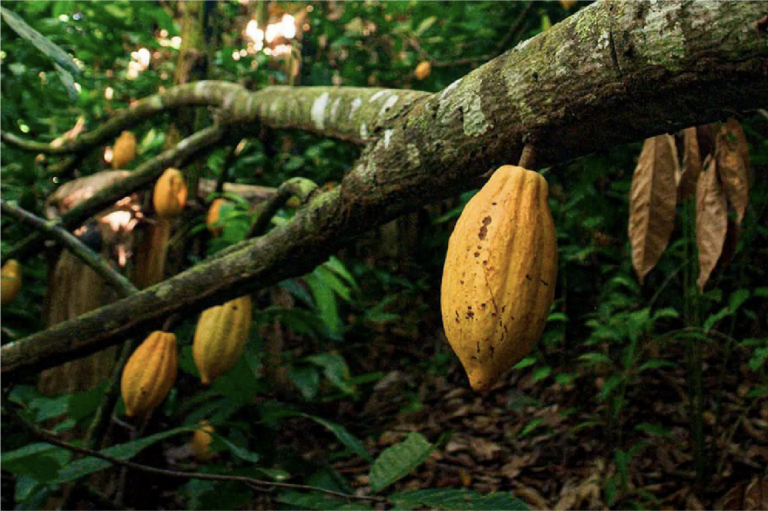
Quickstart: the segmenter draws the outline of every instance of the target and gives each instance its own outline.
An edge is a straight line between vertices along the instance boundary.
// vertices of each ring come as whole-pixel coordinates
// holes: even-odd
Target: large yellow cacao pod
[[[153,203],[156,213],[160,218],[169,219],[177,217],[183,210],[186,204],[187,198],[187,188],[184,176],[178,169],[168,168],[157,181],[154,188],[153,199]]]
[[[192,447],[197,460],[203,462],[210,460],[211,457],[210,448],[213,438],[211,434],[215,429],[205,420],[200,422],[199,428],[195,430],[192,439]]]
[[[176,338],[172,332],[155,331],[149,335],[130,357],[124,368],[121,381],[121,391],[126,407],[126,415],[130,417],[143,415],[160,405],[172,388],[175,382],[177,372],[178,358]]]
[[[444,268],[441,292],[442,319],[447,338],[466,371],[473,390],[485,390],[495,383],[500,375],[528,354],[541,335],[553,300],[557,269],[556,233],[548,203],[548,185],[544,178],[536,172],[513,166],[503,166],[496,171],[487,183],[466,205],[450,238]]]
[[[216,198],[211,202],[206,219],[206,227],[213,237],[219,237],[223,231],[223,227],[219,222],[221,215],[221,207],[227,202],[222,198]]]
[[[250,296],[246,295],[206,310],[202,313],[197,324],[193,344],[193,356],[203,384],[206,385],[233,367],[237,362],[244,349],[250,330],[252,304]]]
[[[131,131],[123,131],[119,137],[116,140],[113,146],[113,152],[112,165],[113,169],[124,169],[136,156],[136,137]]]
[[[22,272],[20,263],[16,259],[11,259],[5,263],[0,271],[0,304],[5,305],[10,304],[16,297],[20,291],[22,286]]]

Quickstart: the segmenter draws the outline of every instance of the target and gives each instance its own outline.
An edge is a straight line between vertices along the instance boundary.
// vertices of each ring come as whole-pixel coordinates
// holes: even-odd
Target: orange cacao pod
[[[430,62],[426,61],[421,61],[417,66],[414,71],[415,77],[419,80],[423,80],[427,78],[431,73],[431,66]]]
[[[186,204],[187,196],[187,188],[183,174],[178,169],[168,168],[157,181],[154,188],[153,199],[153,203],[156,213],[160,218],[169,219],[177,217],[183,210]]]
[[[213,237],[219,237],[223,231],[223,227],[220,222],[221,214],[221,207],[227,202],[222,198],[216,198],[211,203],[207,213],[206,222],[206,227]]]
[[[195,456],[198,461],[204,462],[209,460],[212,456],[210,452],[210,445],[213,439],[211,433],[214,432],[214,428],[210,425],[208,421],[204,420],[199,423],[199,428],[195,430],[192,439],[192,445]]]
[[[557,269],[557,250],[555,229],[548,203],[548,184],[539,173],[514,166],[503,166],[496,171],[487,183],[466,205],[450,238],[445,262],[441,291],[442,319],[447,338],[466,371],[473,390],[485,390],[495,383],[500,375],[527,355],[541,336],[553,300]]]
[[[193,344],[193,356],[201,377],[202,384],[206,385],[233,367],[237,362],[244,348],[248,338],[252,314],[252,304],[250,296],[246,295],[206,310],[202,313],[197,324]]]
[[[172,332],[155,331],[147,337],[143,343],[135,350],[124,367],[121,382],[121,391],[125,404],[127,417],[141,416],[160,405],[172,388],[176,379],[178,360],[176,337]]]
[[[0,271],[0,304],[5,305],[10,304],[16,297],[20,291],[22,286],[22,272],[20,263],[16,259],[11,259],[5,263]]]
[[[123,131],[119,137],[116,140],[113,146],[113,157],[111,162],[113,169],[124,169],[136,156],[136,137],[131,131]]]

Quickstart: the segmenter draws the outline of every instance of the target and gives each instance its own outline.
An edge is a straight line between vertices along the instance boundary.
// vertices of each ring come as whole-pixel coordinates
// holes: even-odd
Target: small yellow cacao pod
[[[183,210],[186,204],[187,196],[187,188],[183,174],[178,169],[168,168],[157,181],[154,188],[153,199],[153,203],[156,213],[160,218],[169,219],[177,217]]]
[[[22,269],[20,264],[16,259],[11,259],[5,263],[0,271],[0,304],[5,305],[10,304],[20,292],[22,285]]]
[[[206,310],[202,313],[198,321],[193,342],[193,356],[203,384],[207,385],[222,374],[234,367],[242,353],[248,338],[252,314],[252,304],[250,295],[246,295]]]
[[[221,215],[221,207],[227,202],[222,198],[216,198],[211,203],[207,213],[206,222],[206,226],[208,230],[213,237],[219,237],[223,231],[223,227],[219,222]]]
[[[210,445],[213,439],[211,433],[214,433],[214,429],[207,420],[199,422],[199,428],[193,433],[192,442],[192,446],[196,460],[203,462],[210,460],[212,456],[210,452]]]
[[[136,137],[131,131],[123,131],[119,137],[116,140],[113,146],[113,157],[111,162],[113,169],[124,169],[136,156]]]
[[[473,390],[487,390],[496,382],[500,375],[527,355],[541,336],[553,300],[557,269],[557,250],[555,229],[548,203],[548,184],[539,173],[514,166],[503,166],[496,171],[487,183],[466,205],[449,240],[441,289],[442,319],[447,338],[466,371]]]
[[[133,353],[124,367],[121,382],[121,391],[126,407],[126,415],[130,417],[143,415],[160,405],[172,388],[175,382],[177,372],[178,358],[176,338],[172,332],[154,331],[145,340]]]
[[[415,77],[419,80],[423,80],[427,78],[431,73],[431,66],[430,62],[426,61],[421,61],[417,66],[414,71]]]

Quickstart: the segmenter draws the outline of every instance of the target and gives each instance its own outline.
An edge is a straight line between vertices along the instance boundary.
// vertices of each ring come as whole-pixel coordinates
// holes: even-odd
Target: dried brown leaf
[[[738,245],[738,241],[740,237],[741,227],[735,220],[729,217],[728,219],[727,232],[722,253],[720,260],[723,268],[727,267],[735,255]]]
[[[685,200],[695,193],[696,187],[701,169],[702,161],[696,127],[690,127],[683,130],[683,147],[682,168],[679,173],[678,186],[678,193],[681,200]]]
[[[743,509],[751,511],[762,510],[768,509],[768,478],[759,479],[755,478],[747,487],[744,492],[744,507]]]
[[[710,157],[705,164],[705,168],[700,176],[696,194],[696,236],[699,255],[699,277],[697,282],[698,286],[702,291],[721,255],[727,231],[727,204],[725,194],[718,178],[715,160]]]
[[[737,214],[737,223],[741,224],[749,198],[749,158],[747,142],[739,123],[733,119],[729,119],[727,123],[717,133],[715,154],[717,162],[717,168],[728,201]]]
[[[632,261],[641,285],[647,274],[657,263],[668,243],[675,221],[675,209],[677,198],[676,175],[678,171],[678,158],[674,137],[664,134],[646,140],[634,172],[630,197],[629,235],[632,246]]]

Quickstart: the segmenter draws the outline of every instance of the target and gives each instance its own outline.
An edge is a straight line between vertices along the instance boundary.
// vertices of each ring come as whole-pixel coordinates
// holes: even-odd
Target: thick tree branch
[[[382,102],[371,124],[381,129],[367,132],[370,142],[353,169],[337,189],[315,196],[291,221],[253,240],[236,252],[202,264],[132,296],[2,347],[2,374],[7,377],[55,365],[120,342],[130,334],[175,312],[190,313],[311,270],[355,236],[431,201],[454,195],[479,175],[501,164],[518,161],[525,142],[536,146],[537,167],[542,167],[657,134],[722,118],[734,112],[768,105],[768,38],[756,28],[765,11],[761,2],[635,2],[607,1],[593,4],[557,25],[470,73],[438,94],[418,98],[390,118],[384,103],[401,104],[396,92],[367,98],[369,103]],[[292,94],[303,95],[307,89],[294,88],[269,102],[266,97],[260,111],[270,122],[296,128],[334,132],[333,96],[315,95],[315,99],[291,102]],[[352,133],[348,123],[342,132]]]

